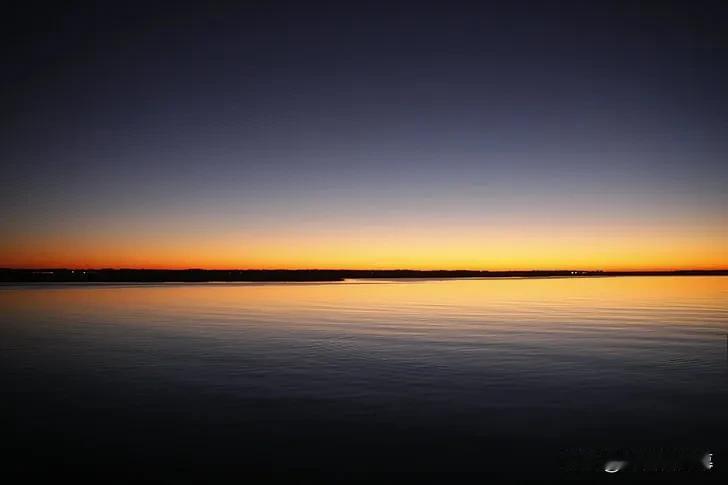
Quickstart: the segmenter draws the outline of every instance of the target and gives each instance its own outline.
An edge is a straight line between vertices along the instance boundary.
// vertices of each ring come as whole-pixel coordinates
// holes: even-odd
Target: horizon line
[[[165,267],[158,268],[152,267],[74,267],[52,266],[22,267],[0,266],[0,271],[340,271],[363,272],[370,271],[383,272],[388,271],[435,272],[495,272],[499,273],[514,272],[638,272],[654,272],[719,271],[728,271],[728,266],[724,267],[702,268],[644,269],[590,269],[573,267],[569,268],[540,268],[518,269],[470,269],[466,268],[448,269],[438,268],[418,269],[401,267],[397,268],[320,268],[313,267],[309,268],[236,268],[232,267],[226,268],[214,268],[192,267],[175,268]]]

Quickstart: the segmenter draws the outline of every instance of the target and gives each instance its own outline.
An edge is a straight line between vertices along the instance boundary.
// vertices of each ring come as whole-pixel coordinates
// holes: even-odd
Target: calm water
[[[628,278],[353,281],[326,284],[74,285],[0,287],[0,359],[5,423],[3,456],[13,463],[33,462],[37,468],[106,463],[119,472],[182,473],[231,467],[241,473],[319,473],[357,477],[373,473],[488,473],[496,470],[532,474],[578,469],[600,469],[608,457],[629,459],[632,469],[674,465],[692,469],[703,452],[712,451],[719,472],[728,429],[728,277],[632,277]]]

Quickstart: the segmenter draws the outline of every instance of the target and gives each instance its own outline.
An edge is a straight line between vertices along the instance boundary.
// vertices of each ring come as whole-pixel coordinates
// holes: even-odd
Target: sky
[[[721,2],[383,2],[248,2],[233,6],[225,2],[59,3],[51,8],[26,2],[9,10],[4,31],[0,155],[0,267],[275,268],[550,269],[728,269],[728,38],[722,32],[728,16]]]

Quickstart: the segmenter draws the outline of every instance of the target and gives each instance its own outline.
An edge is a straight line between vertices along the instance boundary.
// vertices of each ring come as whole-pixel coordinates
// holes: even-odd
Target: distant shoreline
[[[517,278],[623,276],[728,276],[728,269],[714,270],[638,271],[541,270],[523,271],[436,270],[249,270],[211,270],[195,269],[173,270],[131,269],[92,269],[78,270],[49,268],[51,269],[0,269],[0,283],[13,283],[36,282],[42,283],[55,282],[64,283],[73,282],[150,283],[183,282],[321,282],[342,281],[346,279],[393,279],[416,278],[433,279],[468,278]]]

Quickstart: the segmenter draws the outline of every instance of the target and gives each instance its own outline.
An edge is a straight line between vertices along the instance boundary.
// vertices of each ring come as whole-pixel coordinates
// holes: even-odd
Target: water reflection
[[[129,285],[2,287],[0,304],[3,308],[0,345],[4,390],[16,413],[16,433],[30,439],[29,428],[50,443],[60,434],[75,448],[105,439],[114,442],[144,438],[150,445],[134,448],[133,457],[145,461],[165,450],[170,460],[188,455],[190,462],[232,460],[229,445],[248,435],[265,450],[282,440],[290,443],[279,450],[289,463],[323,466],[310,450],[336,455],[346,449],[368,454],[382,468],[398,467],[388,454],[392,447],[407,446],[409,459],[434,468],[433,456],[440,457],[443,466],[475,467],[478,462],[476,448],[495,451],[528,443],[545,456],[557,446],[604,446],[627,442],[648,446],[684,444],[716,449],[728,429],[725,348],[728,319],[728,277],[637,277],[619,278],[408,281],[353,281],[337,283],[275,284]],[[244,462],[269,462],[257,450],[249,448]],[[179,441],[205,439],[208,448],[180,447]],[[340,456],[342,469],[355,465]],[[100,424],[106,431],[103,437],[94,432]]]

